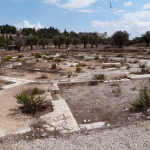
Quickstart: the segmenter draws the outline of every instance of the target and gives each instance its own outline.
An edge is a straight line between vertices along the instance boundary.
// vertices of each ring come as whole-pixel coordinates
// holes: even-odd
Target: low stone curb
[[[91,130],[89,129],[93,130],[91,129],[96,129],[104,127],[106,124],[106,122],[94,122],[96,123],[88,124],[80,124],[79,126],[81,130]]]
[[[53,130],[57,130],[61,133],[67,133],[80,131],[80,129],[77,123],[70,110],[70,109],[67,104],[65,100],[61,98],[62,99],[58,100],[52,101],[52,103],[54,111],[51,113],[49,113],[45,115],[40,117],[43,121],[48,123],[49,126],[53,126]]]
[[[146,78],[150,78],[150,74],[145,74],[141,75],[129,75],[128,77],[131,79],[139,79]]]
[[[12,84],[6,85],[1,88],[4,89],[12,88],[12,87],[24,84],[32,82],[36,82],[31,80],[26,80],[22,79],[14,78],[2,76],[0,76],[0,80],[2,80],[12,82]]]

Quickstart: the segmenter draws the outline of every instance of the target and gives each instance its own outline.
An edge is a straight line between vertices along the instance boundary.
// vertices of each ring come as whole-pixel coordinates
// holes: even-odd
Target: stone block
[[[102,63],[102,66],[105,67],[119,67],[120,68],[121,67],[121,63]]]
[[[93,123],[92,126],[93,129],[100,128],[104,126],[105,124],[105,122],[95,122],[97,123]]]

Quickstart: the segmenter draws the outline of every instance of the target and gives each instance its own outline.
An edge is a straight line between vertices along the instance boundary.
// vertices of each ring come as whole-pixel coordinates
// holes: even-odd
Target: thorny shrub
[[[101,73],[99,74],[94,75],[94,79],[99,80],[105,80],[105,75]]]
[[[38,93],[38,89],[36,88],[35,88],[30,91],[32,92],[23,91],[19,94],[17,94],[14,96],[17,100],[18,105],[19,104],[23,104],[24,110],[24,112],[31,114],[35,114],[38,111],[42,111],[44,107],[45,109],[47,105],[46,106],[46,102],[45,100],[46,96],[42,96],[37,94]]]
[[[145,109],[149,108],[150,106],[150,88],[149,88],[145,86],[146,87],[142,87],[139,91],[139,92],[138,96],[134,102],[130,103],[134,108],[138,110]]]

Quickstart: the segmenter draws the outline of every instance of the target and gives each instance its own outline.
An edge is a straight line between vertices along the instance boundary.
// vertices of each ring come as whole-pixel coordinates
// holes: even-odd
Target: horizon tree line
[[[128,46],[134,44],[141,43],[145,42],[147,47],[149,45],[150,41],[150,31],[148,31],[144,34],[141,35],[141,37],[136,37],[131,40],[129,40],[129,34],[125,31],[116,31],[112,36],[107,39],[103,39],[103,38],[98,36],[95,32],[88,32],[90,33],[81,32],[77,33],[73,31],[68,32],[66,29],[62,33],[57,29],[53,27],[46,28],[42,28],[37,30],[34,28],[26,28],[20,29],[20,32],[18,32],[16,27],[7,24],[5,25],[0,25],[0,34],[1,32],[0,41],[0,47],[4,47],[7,50],[8,45],[12,45],[12,44],[16,46],[16,51],[17,49],[19,53],[22,46],[24,46],[25,47],[27,45],[31,47],[31,50],[33,50],[33,46],[39,45],[43,47],[43,49],[45,49],[45,45],[53,44],[54,45],[60,49],[61,45],[65,44],[66,48],[70,45],[72,44],[76,49],[78,44],[83,44],[85,49],[86,47],[87,49],[87,44],[88,44],[92,45],[90,46],[91,48],[96,47],[100,44],[106,45],[109,44],[113,45],[113,46],[121,48],[123,46]],[[11,35],[15,34],[16,36],[14,37]]]

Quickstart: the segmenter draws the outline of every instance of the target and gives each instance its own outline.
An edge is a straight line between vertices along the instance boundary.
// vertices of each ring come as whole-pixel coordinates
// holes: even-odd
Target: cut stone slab
[[[43,121],[47,122],[49,125],[58,130],[62,133],[68,133],[80,131],[80,129],[75,119],[70,110],[70,109],[67,104],[65,100],[60,97],[60,99],[58,100],[52,101],[53,108],[54,110],[53,112],[40,117]]]
[[[56,93],[59,93],[60,91],[58,86],[57,83],[53,83],[52,89],[50,89]]]
[[[72,63],[66,62],[66,64],[64,65],[62,64],[61,66],[65,66],[70,67],[71,66],[76,67],[76,66],[80,64],[78,63]]]
[[[96,123],[88,124],[81,124],[78,126],[82,129],[80,130],[87,130],[98,129],[103,127],[107,124],[104,122],[94,122]]]
[[[121,67],[121,63],[102,63],[102,66],[105,67],[113,67],[111,66],[115,67],[119,67],[120,68]]]
[[[150,74],[145,74],[141,75],[128,75],[128,77],[132,79],[136,79],[149,78],[150,76]]]
[[[115,68],[106,68],[110,71],[115,71],[117,69]]]

